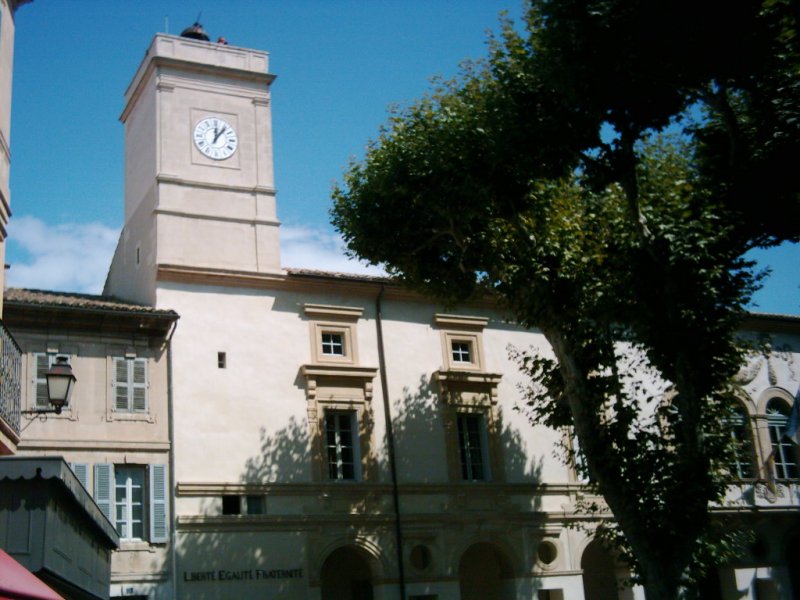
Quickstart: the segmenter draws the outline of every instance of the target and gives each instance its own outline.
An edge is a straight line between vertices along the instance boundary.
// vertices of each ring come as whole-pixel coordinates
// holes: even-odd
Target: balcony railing
[[[0,417],[18,436],[20,432],[20,420],[21,386],[20,382],[21,368],[21,351],[16,341],[0,320],[0,347],[2,351],[0,358]]]

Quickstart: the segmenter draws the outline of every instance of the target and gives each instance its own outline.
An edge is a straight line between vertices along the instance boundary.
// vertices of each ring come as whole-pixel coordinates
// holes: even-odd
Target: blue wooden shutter
[[[38,353],[34,355],[35,359],[35,372],[33,378],[33,387],[34,399],[33,406],[36,408],[48,408],[49,402],[46,380],[46,374],[51,365],[52,354]]]
[[[130,409],[129,391],[129,377],[128,360],[123,357],[114,357],[113,362],[114,385],[115,395],[115,410],[122,411],[126,411]]]
[[[98,506],[111,523],[115,523],[113,507],[114,501],[114,484],[113,465],[109,464],[95,464],[94,469],[94,499]]]
[[[88,464],[82,463],[70,463],[71,468],[76,477],[87,491],[89,490],[88,481]]]
[[[131,378],[132,402],[131,410],[138,412],[145,412],[147,409],[147,359],[143,358],[138,358],[131,361],[133,373]]]
[[[168,498],[167,494],[168,488],[167,473],[167,469],[166,465],[150,465],[150,542],[155,543],[162,543],[168,541]]]

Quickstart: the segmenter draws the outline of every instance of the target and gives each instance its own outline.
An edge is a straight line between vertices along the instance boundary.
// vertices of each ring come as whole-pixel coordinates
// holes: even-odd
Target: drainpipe
[[[171,349],[172,340],[177,324],[177,319],[173,324],[167,336],[167,384],[168,418],[169,456],[169,495],[170,547],[171,577],[174,597],[177,597],[177,576],[176,569],[177,565],[176,532],[176,519],[175,466],[174,412],[173,399],[172,347]]]
[[[397,473],[395,457],[395,446],[390,409],[388,386],[383,338],[381,301],[385,290],[383,284],[376,299],[376,325],[380,378],[383,399],[389,463],[391,477],[393,502],[395,517],[395,532],[397,551],[398,568],[400,591],[400,600],[406,600],[406,591],[403,552],[403,543]]]

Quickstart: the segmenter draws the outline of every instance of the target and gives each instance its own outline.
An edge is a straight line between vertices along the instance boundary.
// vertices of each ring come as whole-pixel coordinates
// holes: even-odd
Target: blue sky
[[[91,0],[47,0],[26,5],[18,10],[11,137],[12,159],[11,182],[13,212],[7,256],[9,285],[77,291],[99,292],[123,219],[123,129],[118,120],[124,92],[155,32],[179,33],[202,13],[201,21],[212,39],[224,35],[231,44],[270,51],[270,70],[279,77],[273,86],[273,123],[278,210],[281,221],[283,265],[359,271],[364,268],[342,258],[340,241],[328,222],[331,183],[339,178],[351,157],[360,157],[369,139],[375,137],[391,103],[408,103],[428,90],[431,76],[456,74],[460,60],[484,56],[487,29],[497,29],[498,15],[505,8],[515,17],[521,12],[517,0],[388,1],[374,0],[232,0],[215,2]],[[771,266],[774,272],[756,299],[760,311],[800,314],[800,248],[793,246],[758,254],[760,264]]]

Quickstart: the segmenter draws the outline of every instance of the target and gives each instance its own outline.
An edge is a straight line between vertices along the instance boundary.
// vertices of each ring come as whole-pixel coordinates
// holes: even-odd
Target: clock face
[[[205,117],[195,125],[193,136],[194,142],[199,151],[206,156],[214,160],[225,160],[232,156],[236,150],[238,143],[237,134],[231,125],[221,118],[215,117]]]

